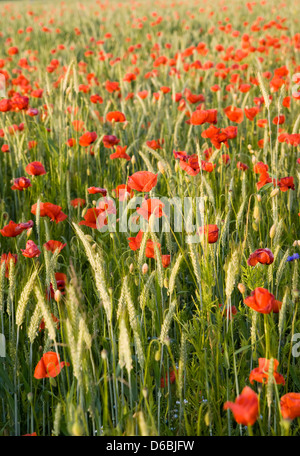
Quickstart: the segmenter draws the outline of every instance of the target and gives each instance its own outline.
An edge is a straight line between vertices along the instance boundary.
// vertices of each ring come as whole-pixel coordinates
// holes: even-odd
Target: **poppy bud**
[[[273,239],[275,235],[276,231],[276,224],[273,224],[270,230],[269,234],[271,239]]]
[[[260,202],[261,202],[261,198],[262,199],[260,194],[257,194],[257,201]]]
[[[279,192],[280,191],[279,188],[276,188],[273,190],[272,191],[270,194],[271,199],[272,198],[276,196]]]
[[[132,262],[129,267],[129,268],[130,273],[132,273],[134,269],[134,266]]]
[[[164,287],[167,288],[169,287],[169,283],[168,278],[165,278],[164,281]]]
[[[107,358],[107,352],[104,348],[101,352],[101,358],[104,360],[108,359]]]
[[[256,157],[254,156],[252,156],[252,164],[254,165],[257,161]]]
[[[142,390],[143,397],[146,399],[148,396],[148,390],[145,386]]]
[[[33,394],[34,393],[30,392],[27,394],[27,398],[29,402],[32,402],[33,398]]]
[[[32,228],[31,228],[27,230],[27,235],[26,233],[27,238],[29,238],[32,232]]]
[[[179,168],[178,161],[176,161],[175,166],[175,172],[178,172]]]
[[[247,148],[250,150],[252,147],[252,145],[248,144]]]
[[[259,207],[256,205],[255,205],[253,213],[253,218],[257,221],[259,218]]]
[[[240,283],[239,283],[237,287],[241,294],[244,294],[246,292],[246,288],[244,284]]]
[[[145,274],[147,273],[149,268],[148,267],[147,263],[144,263],[142,267],[142,273]]]
[[[96,208],[97,203],[98,202],[94,200],[93,199],[92,203]]]
[[[157,350],[155,354],[155,361],[158,361],[156,362],[160,361],[161,354],[160,350]]]
[[[81,215],[83,219],[87,211],[87,207],[85,207],[82,212]]]
[[[62,295],[62,294],[60,290],[56,290],[56,292],[54,294],[54,298],[57,303],[59,303],[61,301]]]
[[[165,174],[165,169],[161,161],[159,161],[158,164],[158,170],[159,170],[161,174]]]
[[[72,435],[75,436],[82,436],[84,432],[84,431],[81,425],[77,422],[73,424],[72,429]]]
[[[131,163],[134,165],[136,163],[136,159],[134,155],[133,155],[131,159]]]
[[[93,242],[94,240],[92,236],[90,235],[85,235],[85,237],[89,242]]]

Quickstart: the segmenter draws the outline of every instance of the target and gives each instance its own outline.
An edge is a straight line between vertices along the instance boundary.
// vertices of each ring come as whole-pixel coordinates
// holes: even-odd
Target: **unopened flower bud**
[[[82,212],[81,215],[83,219],[87,211],[87,207],[85,207]]]
[[[82,436],[84,434],[84,430],[80,423],[76,422],[75,422],[72,427],[72,435],[75,436]]]
[[[253,213],[253,217],[256,221],[259,217],[259,207],[256,205],[255,205]]]
[[[260,202],[261,202],[261,198],[262,199],[260,194],[255,195],[257,196],[257,201]]]
[[[101,352],[101,357],[104,361],[105,360],[107,359],[107,355],[108,355],[106,350],[104,348]]]
[[[28,229],[26,234],[27,238],[29,238],[32,232],[32,228],[30,228]]]
[[[158,361],[156,362],[160,361],[160,358],[161,354],[160,350],[157,350],[155,354],[155,361]]]
[[[272,198],[276,196],[279,192],[280,191],[279,188],[275,188],[275,190],[274,188],[270,194],[271,199]]]
[[[61,301],[62,295],[62,294],[60,290],[56,290],[54,294],[54,298],[57,303],[59,303]]]
[[[244,294],[246,292],[246,288],[244,284],[240,283],[239,283],[237,287],[241,294]]]
[[[134,165],[136,163],[136,159],[134,155],[133,155],[131,159],[131,163]]]
[[[145,274],[147,273],[149,268],[148,267],[147,263],[144,263],[142,267],[142,273]]]
[[[158,170],[159,170],[161,174],[165,174],[165,169],[161,161],[159,161],[157,165],[158,165]]]
[[[132,262],[129,267],[129,272],[132,273],[134,269],[134,266]]]

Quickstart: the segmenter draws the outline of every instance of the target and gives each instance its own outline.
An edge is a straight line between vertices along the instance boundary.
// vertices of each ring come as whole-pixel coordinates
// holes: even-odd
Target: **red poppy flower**
[[[161,250],[161,246],[160,243],[156,243],[156,244],[150,239],[148,239],[146,243],[145,254],[147,258],[155,258],[155,244],[159,251]]]
[[[149,221],[151,214],[153,214],[158,218],[162,217],[163,213],[163,212],[162,208],[165,206],[159,199],[155,198],[150,198],[148,199],[143,201],[142,206],[138,208],[137,209],[137,213],[142,216],[145,220]]]
[[[25,170],[29,175],[37,176],[46,174],[45,168],[44,167],[41,162],[37,161],[29,163],[26,167]]]
[[[31,183],[30,179],[29,179],[25,177],[19,177],[21,178],[14,179],[14,183],[12,187],[10,188],[13,190],[17,190],[22,191],[27,188],[31,186],[32,186]]]
[[[176,380],[176,374],[174,370],[171,370],[169,373],[169,378],[170,384],[173,384]],[[168,374],[166,374],[165,379],[162,376],[161,381],[161,385],[160,383],[161,388],[164,388],[168,383]]]
[[[11,259],[16,265],[18,258],[17,254],[12,254],[9,252],[8,254],[4,253],[1,256],[1,260],[0,264],[3,264],[1,263],[5,262],[6,271],[5,273],[5,277],[8,278],[9,276],[9,270]]]
[[[148,91],[146,90],[142,91],[139,91],[137,94],[139,98],[144,99],[148,96]]]
[[[122,112],[118,111],[111,111],[113,112],[108,112],[106,116],[106,120],[109,122],[113,122],[113,121],[117,123],[122,123],[126,121],[126,117],[125,116]]]
[[[84,217],[84,220],[79,223],[79,225],[84,225],[90,227],[94,229],[101,229],[105,224],[106,226],[108,222],[107,218],[107,214],[115,213],[116,211],[113,201],[105,199],[99,202],[98,206],[87,210],[87,211]]]
[[[91,194],[99,194],[99,192],[102,196],[106,196],[107,194],[107,190],[102,188],[96,187],[92,187],[88,188],[88,193]]]
[[[120,141],[116,136],[112,135],[104,135],[103,139],[102,139],[104,147],[106,148],[110,148],[118,144]]]
[[[30,150],[36,147],[37,145],[37,141],[33,141],[35,140],[31,141],[28,141],[28,149]]]
[[[199,228],[199,232],[200,236],[205,235],[203,236],[207,236],[208,242],[209,243],[211,244],[217,242],[218,238],[219,229],[217,225],[211,224],[207,225],[203,225],[205,226]]]
[[[265,185],[269,183],[272,183],[272,180],[267,172],[265,172],[260,174],[260,179],[258,183],[255,185],[257,185],[257,189],[259,190]]]
[[[116,149],[114,153],[110,155],[110,159],[116,159],[118,158],[125,159],[128,161],[130,160],[130,156],[126,153],[127,146],[122,147],[120,146],[116,146]]]
[[[59,329],[59,324],[58,326],[59,320],[55,315],[51,313],[51,315],[52,319],[55,324],[56,328]],[[39,332],[45,329],[45,323],[44,319],[42,319],[39,327]]]
[[[119,82],[110,81],[106,81],[105,85],[105,89],[110,93],[116,92],[120,91]]]
[[[255,107],[246,109],[245,107],[244,111],[247,118],[251,121],[253,121],[256,116],[259,112],[260,109],[258,107]]]
[[[300,393],[290,392],[292,393],[288,393],[281,397],[280,401],[280,405],[281,413],[283,418],[288,420],[292,420],[296,418],[300,417]]]
[[[10,152],[9,145],[5,144],[4,143],[1,147],[1,151],[4,153],[8,153]]]
[[[51,251],[53,254],[58,248],[59,252],[67,245],[66,243],[64,244],[59,241],[55,240],[50,240],[42,245],[48,250],[46,251]]]
[[[257,162],[254,166],[254,168],[253,169],[256,174],[263,174],[267,173],[268,169],[268,165],[263,163],[264,162]]]
[[[250,293],[252,294],[243,301],[249,307],[260,313],[269,314],[272,310],[274,313],[278,313],[281,307],[282,303],[276,300],[273,294],[271,294],[268,290],[264,288],[259,287]]]
[[[119,200],[119,201],[123,201],[126,199],[130,199],[134,196],[134,192],[133,191],[128,185],[123,184],[116,186],[116,189],[113,189],[113,191],[116,195]]]
[[[82,207],[86,204],[86,201],[84,199],[80,198],[76,198],[76,199],[71,200],[71,202],[70,202],[73,207],[76,208],[79,206]]]
[[[231,106],[228,106],[228,107],[224,109],[225,114],[228,118],[229,120],[233,122],[240,123],[242,122],[244,117],[243,112],[244,111],[240,108],[235,107]]]
[[[219,150],[221,148],[221,144],[224,143],[228,148],[228,136],[226,132],[221,132],[220,128],[218,128],[213,125],[211,125],[208,129],[204,130],[201,134],[201,137],[210,139],[210,140],[215,147]]]
[[[263,249],[258,249],[250,255],[246,263],[250,266],[255,266],[257,263],[266,264],[268,265],[273,263],[274,259],[274,256],[270,249],[266,248],[261,248]]]
[[[103,103],[103,99],[100,95],[96,94],[90,96],[90,100],[93,104],[97,104],[97,103],[101,104]]]
[[[252,385],[254,381],[254,380],[260,383],[264,383],[267,384],[268,382],[270,360],[263,358],[259,358],[259,366],[251,371],[249,379]],[[278,359],[274,359],[273,362],[273,375],[276,382],[276,384],[280,384],[284,385],[285,383],[284,377],[280,374],[276,372],[279,365]]]
[[[69,138],[66,143],[69,147],[74,147],[76,144],[76,140],[73,138]]]
[[[161,140],[160,139],[156,140],[146,141],[146,145],[150,148],[154,150],[162,149],[161,148],[161,147],[164,142],[164,140]]]
[[[57,223],[64,221],[67,217],[67,215],[62,212],[61,209],[63,209],[59,206],[48,202],[44,203],[40,203],[40,216],[43,217],[47,216],[52,220],[50,221],[54,221]],[[31,213],[35,215],[36,215],[37,207],[37,203],[31,207]]]
[[[71,365],[67,362],[60,362],[58,355],[54,352],[51,351],[44,354],[41,359],[38,363],[35,369],[34,376],[37,379],[47,378],[51,377],[53,378],[57,376],[61,371],[61,370],[65,365],[67,366]]]
[[[294,179],[293,177],[283,177],[285,178],[281,178],[277,183],[278,186],[282,192],[286,192],[289,189],[295,190]]]
[[[30,434],[24,434],[21,436],[37,436],[37,434],[38,433],[34,432]]]
[[[237,169],[239,169],[243,171],[245,171],[249,169],[248,165],[245,164],[241,162],[237,162]]]
[[[75,131],[80,132],[84,127],[84,122],[81,120],[76,120],[72,121],[72,124]]]
[[[89,146],[96,141],[97,137],[97,133],[95,132],[85,132],[79,139],[79,144],[84,147],[88,147]]]
[[[167,254],[163,255],[161,257],[163,267],[166,268],[170,265],[171,259],[171,255]]]
[[[28,258],[31,258],[38,257],[41,253],[37,246],[33,241],[29,240],[28,240],[26,244],[26,249],[21,249],[22,255]]]
[[[289,136],[288,134],[285,140],[286,143],[291,145],[295,147],[296,147],[300,145],[300,134],[290,134]]]
[[[21,223],[18,224],[11,220],[8,225],[4,226],[0,231],[1,234],[5,237],[15,237],[19,235],[25,230],[27,230],[33,227],[34,223],[34,222],[30,220],[29,222]]]
[[[202,160],[201,163],[201,169],[208,172],[212,172],[216,166],[217,165],[209,162],[207,162]]]
[[[216,124],[217,122],[217,110],[215,109],[212,109],[208,110],[197,110],[193,112],[190,119],[190,123],[193,125],[202,125],[202,124],[207,122],[212,124]]]
[[[180,166],[188,175],[193,176],[197,175],[200,171],[198,156],[197,154],[192,154],[194,155],[186,155],[186,157],[184,160],[180,160],[179,164]]]
[[[281,115],[279,116],[274,117],[273,121],[272,119],[272,123],[276,125],[280,125],[284,123],[285,121],[285,117],[284,115]]]
[[[139,192],[148,192],[157,185],[157,175],[159,175],[148,171],[139,171],[128,177],[128,185],[131,189],[136,190]]]
[[[230,409],[233,413],[235,419],[238,424],[242,424],[248,426],[252,426],[256,421],[258,417],[259,409],[259,403],[257,394],[249,387],[247,385],[242,391],[242,393],[238,396],[234,402],[227,401],[224,405],[224,410]]]
[[[135,251],[139,249],[142,241],[143,236],[143,232],[141,229],[136,236],[137,237],[130,237],[128,238],[129,244],[130,249],[134,251]]]

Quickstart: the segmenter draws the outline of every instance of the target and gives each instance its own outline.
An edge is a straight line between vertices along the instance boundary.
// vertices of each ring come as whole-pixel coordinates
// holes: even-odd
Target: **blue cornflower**
[[[297,253],[293,254],[293,255],[288,257],[286,261],[290,261],[288,262],[296,260],[300,258],[300,255]]]

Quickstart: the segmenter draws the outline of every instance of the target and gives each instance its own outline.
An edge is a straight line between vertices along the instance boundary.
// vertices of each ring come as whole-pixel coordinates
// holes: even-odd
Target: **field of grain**
[[[0,436],[291,436],[300,434],[300,286],[299,276],[300,240],[300,65],[299,0],[245,2],[224,0],[93,1],[71,2],[0,2],[0,386]]]

